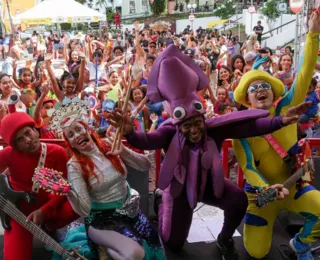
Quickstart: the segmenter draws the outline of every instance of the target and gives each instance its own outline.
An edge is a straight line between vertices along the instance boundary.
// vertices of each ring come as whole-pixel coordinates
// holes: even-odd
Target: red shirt
[[[7,168],[9,168],[10,175],[9,180],[12,189],[18,191],[31,192],[33,184],[32,182],[32,178],[35,169],[38,165],[39,158],[41,153],[41,145],[38,152],[34,153],[23,153],[16,150],[9,146],[0,151],[0,172],[3,172]],[[41,208],[46,215],[52,211],[63,202],[67,198],[64,196],[53,195],[41,189],[40,189],[36,197],[36,201],[31,204],[22,201],[19,206],[22,212],[29,214],[35,210]],[[52,144],[47,144],[47,154],[45,162],[45,167],[51,169],[63,172],[63,176],[67,179],[67,169],[66,165],[68,160],[67,152],[60,146]]]

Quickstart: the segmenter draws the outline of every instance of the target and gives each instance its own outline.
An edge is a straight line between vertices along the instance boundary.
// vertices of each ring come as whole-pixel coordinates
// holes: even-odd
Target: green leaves
[[[86,0],[75,0],[75,1],[80,3],[81,4],[86,4]]]
[[[280,17],[281,16],[281,12],[277,10],[279,9],[277,8],[279,1],[275,0],[268,0],[260,10],[263,15],[267,17],[267,19],[273,21]]]
[[[222,4],[218,6],[216,10],[215,9],[213,15],[220,17],[222,19],[228,19],[236,13],[236,6],[234,5],[232,0],[224,0]]]
[[[166,5],[166,1],[162,0],[154,0],[153,4],[151,4],[151,9],[154,15],[159,15],[165,11]]]

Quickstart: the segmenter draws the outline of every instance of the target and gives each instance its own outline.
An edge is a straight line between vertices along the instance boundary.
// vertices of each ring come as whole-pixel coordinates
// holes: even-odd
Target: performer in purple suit
[[[219,152],[224,140],[228,138],[235,139],[267,134],[277,130],[284,126],[298,121],[300,114],[307,109],[308,104],[302,104],[291,110],[283,117],[266,118],[270,112],[262,110],[252,110],[237,112],[206,120],[204,118],[205,111],[197,92],[207,87],[209,83],[207,77],[194,61],[179,51],[174,45],[170,45],[156,60],[149,75],[147,94],[149,99],[153,102],[167,101],[171,110],[171,119],[167,120],[155,131],[147,133],[133,131],[132,124],[127,115],[122,115],[121,110],[115,110],[109,117],[109,122],[117,127],[124,120],[124,134],[128,142],[136,148],[148,150],[165,149],[166,153],[161,169],[159,179],[159,188],[163,190],[162,203],[159,208],[159,231],[163,239],[172,250],[180,250],[187,238],[192,219],[193,211],[199,201],[210,205],[218,207],[224,211],[224,225],[217,241],[217,245],[220,249],[224,259],[238,259],[232,236],[242,220],[248,204],[246,195],[242,190],[225,178]]]

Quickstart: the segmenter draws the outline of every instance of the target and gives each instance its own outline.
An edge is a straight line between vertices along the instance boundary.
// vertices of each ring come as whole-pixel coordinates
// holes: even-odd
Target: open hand
[[[50,89],[49,86],[48,82],[44,82],[46,83],[43,83],[40,89],[41,93],[41,95],[45,97],[45,95],[46,97]]]
[[[282,122],[284,125],[288,125],[296,123],[299,121],[301,115],[307,111],[308,109],[312,104],[312,103],[310,100],[309,102],[305,102],[298,105],[290,108],[287,112],[285,116],[283,118]]]
[[[113,126],[117,128],[120,127],[121,123],[124,122],[123,133],[124,136],[130,134],[133,130],[132,120],[130,118],[127,113],[125,113],[123,114],[121,109],[117,108],[112,112],[107,115],[107,121]]]
[[[44,59],[46,61],[51,61],[53,59],[53,55],[51,54],[45,54]]]
[[[158,116],[154,113],[153,112],[150,116],[150,119],[155,125],[158,121]]]
[[[40,209],[37,210],[33,212],[27,217],[26,222],[28,222],[32,221],[33,222],[37,225],[42,225],[44,220],[44,214],[42,210]]]
[[[311,15],[310,19],[309,20],[309,27],[310,31],[314,32],[315,33],[320,33],[320,7],[318,7]]]
[[[110,155],[117,156],[122,154],[124,150],[124,146],[121,141],[121,143],[120,147],[121,148],[117,149],[117,145],[112,153],[112,151],[107,152],[107,155]],[[106,141],[112,146],[113,143],[115,138],[115,133],[111,132],[113,133],[111,133],[106,137]]]

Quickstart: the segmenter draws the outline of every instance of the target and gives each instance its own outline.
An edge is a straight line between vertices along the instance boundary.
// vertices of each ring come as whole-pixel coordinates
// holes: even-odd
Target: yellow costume
[[[258,259],[265,257],[269,252],[272,239],[273,224],[278,214],[281,210],[287,210],[299,214],[305,218],[305,224],[299,234],[299,239],[304,243],[310,243],[316,241],[320,236],[320,192],[316,190],[310,185],[305,185],[302,189],[298,190],[294,187],[290,190],[290,195],[283,200],[272,202],[263,208],[258,208],[255,203],[255,194],[257,189],[283,183],[290,175],[289,170],[287,165],[273,149],[265,139],[261,136],[233,141],[233,147],[238,161],[246,177],[247,182],[246,191],[249,200],[249,204],[245,218],[244,235],[244,244],[247,251],[251,257]],[[288,109],[303,102],[313,75],[313,69],[317,60],[318,48],[318,33],[308,32],[304,55],[304,61],[300,70],[291,89],[278,104],[276,108],[272,107],[270,110],[270,116],[285,115]],[[246,100],[248,87],[253,81],[262,80],[270,83],[276,100],[284,91],[283,83],[279,80],[274,78],[265,72],[259,71],[250,71],[243,76],[234,94],[235,100],[245,106],[250,107]],[[297,125],[293,124],[274,132],[272,135],[289,154],[295,154],[294,149],[297,143]]]

